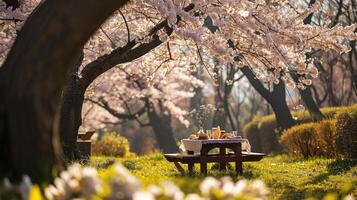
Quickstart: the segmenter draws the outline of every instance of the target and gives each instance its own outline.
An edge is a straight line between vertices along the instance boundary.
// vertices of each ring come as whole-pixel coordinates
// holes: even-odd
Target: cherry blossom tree
[[[80,66],[79,64],[72,74],[63,95],[63,101],[60,125],[60,129],[62,141],[62,145],[67,156],[71,159],[76,157],[76,141],[77,133],[82,121],[81,116],[81,111],[85,93],[87,89],[94,80],[103,73],[117,65],[132,61],[146,54],[163,43],[168,38],[167,36],[172,34],[173,30],[169,25],[167,20],[162,19],[161,21],[144,14],[143,24],[151,24],[148,28],[147,32],[142,33],[141,24],[135,21],[143,17],[133,15],[134,20],[128,17],[127,12],[138,12],[142,16],[140,5],[134,4],[128,7],[133,10],[124,10],[117,13],[110,19],[116,19],[119,15],[123,21],[122,26],[126,29],[126,33],[117,28],[118,20],[110,20],[104,24],[97,34],[89,41],[84,49],[84,63]],[[192,4],[183,9],[189,10],[193,8]],[[155,10],[151,9],[154,14],[158,14]],[[137,28],[131,31],[133,26]],[[109,34],[106,30],[111,30]],[[117,36],[122,34],[122,38]]]
[[[171,120],[177,120],[187,127],[190,123],[187,119],[188,112],[184,107],[184,102],[190,99],[194,94],[194,88],[203,86],[202,82],[190,74],[190,66],[180,66],[180,63],[187,63],[188,58],[194,65],[194,60],[181,52],[187,53],[185,46],[179,45],[180,41],[174,45],[170,45],[170,51],[166,51],[168,46],[164,45],[159,47],[142,58],[127,64],[124,64],[110,70],[98,78],[90,87],[86,94],[87,94],[84,112],[90,111],[83,125],[93,129],[97,129],[108,124],[117,124],[124,121],[131,120],[135,120],[142,126],[151,126],[154,131],[159,146],[164,152],[169,153],[177,152],[178,148],[175,140],[171,126]],[[144,122],[140,119],[145,113],[149,122]],[[93,109],[92,104],[98,106]],[[167,54],[162,54],[165,50]],[[157,58],[164,57],[160,59]]]
[[[347,54],[340,55],[338,52],[324,52],[320,50],[316,50],[311,56],[316,57],[317,61],[316,63],[320,72],[319,78],[313,82],[312,89],[315,98],[318,104],[326,106],[335,106],[348,105],[356,101],[356,73],[356,63],[357,59],[356,48],[356,39],[350,42],[351,51]],[[312,23],[319,25],[328,25],[330,28],[341,24],[344,25],[349,25],[357,22],[357,14],[356,12],[357,4],[352,1],[330,0],[325,8],[327,8],[323,15],[316,16],[318,20]]]
[[[62,102],[72,98],[66,105],[71,107],[62,110],[67,110],[70,118],[61,118],[61,127],[66,124],[72,127],[70,131],[61,131],[63,146],[74,147],[76,134],[73,130],[78,130],[78,124],[70,120],[80,121],[80,112],[84,94],[90,84],[100,75],[119,64],[132,61],[144,55],[164,42],[183,38],[191,48],[201,49],[217,59],[222,64],[233,64],[240,68],[248,66],[255,77],[272,84],[276,87],[285,83],[291,87],[305,88],[318,73],[312,59],[306,59],[306,54],[313,49],[333,50],[339,52],[346,52],[350,49],[347,41],[357,37],[353,32],[357,25],[328,27],[305,24],[303,20],[312,13],[318,13],[324,1],[317,1],[312,7],[304,7],[296,3],[287,1],[243,0],[239,1],[229,0],[215,1],[187,0],[183,1],[171,0],[134,0],[114,13],[115,9],[121,7],[126,1],[115,1],[108,0],[104,2],[90,1],[83,4],[77,1],[54,1],[48,0],[41,4],[27,19],[0,70],[0,89],[7,98],[1,99],[0,113],[1,117],[0,136],[3,150],[0,158],[10,165],[4,167],[4,171],[12,169],[18,170],[16,174],[29,173],[32,177],[56,163],[58,123],[55,116],[62,91]],[[27,143],[40,144],[21,151],[13,147],[16,139]],[[70,72],[72,72],[72,86],[62,87]],[[43,155],[28,165],[29,160],[34,152]],[[203,25],[209,17],[212,21],[213,32]],[[291,78],[290,73],[299,74],[298,84]],[[84,49],[84,62],[80,66],[81,53]],[[13,153],[10,159],[5,157],[6,152]],[[212,63],[206,63],[208,70],[213,68]],[[98,29],[97,33],[88,41],[89,37]],[[113,12],[112,17],[101,25]],[[78,98],[72,95],[78,93]],[[20,166],[27,166],[26,170]],[[120,16],[121,23],[117,22]],[[82,49],[87,40],[87,45]]]

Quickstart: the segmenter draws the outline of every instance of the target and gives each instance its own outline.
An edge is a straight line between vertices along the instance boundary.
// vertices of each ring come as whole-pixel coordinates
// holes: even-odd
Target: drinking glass
[[[219,139],[219,133],[217,128],[212,128],[212,138],[215,139]]]
[[[236,131],[232,131],[232,133],[234,137],[238,137],[238,132]]]

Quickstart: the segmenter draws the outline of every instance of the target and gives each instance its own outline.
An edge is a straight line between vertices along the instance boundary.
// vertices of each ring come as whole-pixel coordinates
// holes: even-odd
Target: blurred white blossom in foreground
[[[122,200],[190,200],[206,200],[213,199],[217,200],[244,199],[266,199],[268,193],[263,181],[258,181],[250,182],[246,180],[241,180],[234,183],[230,177],[224,177],[219,180],[211,177],[205,178],[199,186],[197,193],[186,194],[177,186],[171,182],[165,181],[158,185],[150,185],[146,187],[142,187],[139,182],[126,168],[119,164],[117,164],[106,170],[103,175],[99,177],[96,168],[84,167],[78,164],[74,164],[65,171],[61,172],[59,177],[55,178],[54,183],[44,188],[44,196],[37,185],[33,185],[28,177],[24,177],[22,183],[17,186],[11,184],[8,179],[3,181],[0,192],[8,193],[21,199],[36,200],[42,199],[55,200],[61,200],[78,199],[76,200],[93,199]]]

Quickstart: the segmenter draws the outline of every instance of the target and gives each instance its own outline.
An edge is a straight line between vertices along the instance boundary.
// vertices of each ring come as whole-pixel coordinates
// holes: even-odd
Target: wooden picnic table
[[[207,163],[219,163],[219,170],[225,170],[228,162],[235,162],[235,170],[237,175],[243,174],[243,170],[242,163],[252,161],[259,161],[266,155],[261,153],[247,152],[242,152],[242,142],[231,140],[233,141],[226,141],[222,143],[218,142],[202,142],[200,154],[164,154],[165,158],[170,162],[173,162],[178,170],[182,173],[184,173],[184,170],[180,164],[180,163],[188,165],[188,170],[191,174],[193,172],[194,164],[199,162],[201,174],[207,174]],[[219,148],[219,153],[208,153],[215,148]],[[233,152],[227,154],[227,149],[231,149]]]

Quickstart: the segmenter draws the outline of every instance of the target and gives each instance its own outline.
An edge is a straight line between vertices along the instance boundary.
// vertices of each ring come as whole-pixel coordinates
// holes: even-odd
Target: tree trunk
[[[215,107],[216,109],[213,116],[212,127],[215,127],[220,126],[220,128],[224,130],[226,125],[226,116],[227,116],[224,109],[221,95],[220,91],[220,87],[218,86],[216,86],[215,103]]]
[[[316,103],[312,96],[311,87],[307,86],[307,88],[303,90],[299,89],[299,92],[302,99],[304,103],[304,104],[308,110],[310,114],[314,120],[320,120],[324,117],[319,107]]]
[[[9,176],[15,179],[20,179],[24,173],[29,175],[35,183],[51,179],[53,169],[62,169],[61,151],[59,138],[58,115],[60,98],[64,83],[71,67],[74,66],[82,48],[87,40],[112,13],[127,1],[121,0],[109,0],[103,1],[89,0],[84,3],[79,0],[72,0],[54,1],[48,0],[41,4],[30,16],[22,28],[4,64],[0,69],[0,90],[4,97],[0,99],[0,164],[0,176]]]
[[[228,119],[230,123],[230,126],[231,130],[237,130],[235,125],[234,122],[233,116],[229,108],[228,96],[225,96],[225,97],[223,101],[223,107],[227,116]]]
[[[293,126],[294,124],[294,122],[287,104],[286,101],[282,101],[281,99],[277,98],[269,103],[272,107],[276,118],[277,125],[277,129],[280,131],[287,129]]]
[[[151,108],[153,109],[148,109],[148,115],[150,123],[150,124],[154,132],[160,149],[165,153],[177,153],[179,150],[176,141],[175,142],[173,131],[171,127],[170,117],[164,115],[160,116],[156,113],[155,109]]]
[[[216,106],[216,108],[217,109],[214,113],[212,124],[212,127],[215,127],[220,126],[220,127],[223,131],[226,127],[226,114],[224,109],[223,106],[220,105]]]
[[[84,99],[85,92],[86,90],[81,86],[80,79],[76,73],[72,73],[68,79],[67,84],[64,90],[62,97],[60,115],[60,130],[61,142],[65,159],[70,160],[76,160],[80,159],[79,155],[76,148],[77,134],[82,122],[82,107]]]
[[[308,110],[310,114],[314,120],[319,120],[323,118],[323,115],[321,111],[320,110],[319,106],[318,106],[313,98],[310,85],[309,87],[308,85],[304,90],[300,89],[299,88],[299,93],[301,97],[304,104]],[[298,82],[299,79],[297,74],[291,74],[292,77],[297,84]]]
[[[289,128],[293,126],[294,125],[294,121],[292,117],[291,113],[286,101],[286,92],[285,83],[281,80],[278,84],[274,84],[274,88],[271,96],[268,101],[272,107],[274,111],[276,118],[277,124],[277,128],[281,131]]]
[[[272,92],[268,91],[260,81],[260,80],[256,79],[256,78],[253,72],[247,66],[242,68],[242,73],[246,76],[248,80],[258,93],[272,106],[276,119],[277,125],[277,129],[281,131],[291,127],[294,123],[291,113],[286,101],[285,86],[284,82],[280,80],[279,84],[274,84],[274,88]]]
[[[356,42],[355,40],[350,42],[351,50],[348,55],[349,59],[349,63],[348,67],[351,73],[351,76],[352,88],[356,95],[357,95],[357,70],[355,69],[357,61],[357,53],[356,46]]]

